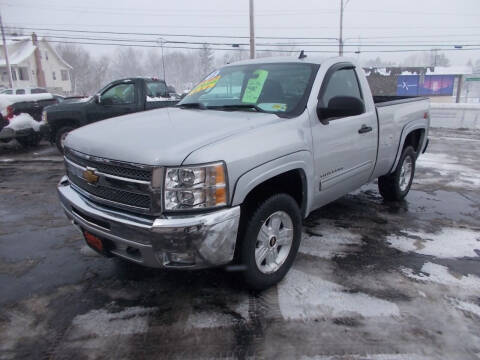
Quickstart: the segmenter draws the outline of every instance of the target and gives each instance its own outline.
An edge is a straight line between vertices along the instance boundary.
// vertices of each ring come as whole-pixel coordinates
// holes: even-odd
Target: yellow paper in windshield
[[[213,88],[221,77],[220,75],[216,75],[218,76],[210,77],[208,78],[198,84],[189,94],[189,95],[212,88]]]
[[[249,79],[242,99],[242,103],[256,103],[262,91],[265,82],[268,75],[268,71],[258,69],[253,74],[258,76]]]

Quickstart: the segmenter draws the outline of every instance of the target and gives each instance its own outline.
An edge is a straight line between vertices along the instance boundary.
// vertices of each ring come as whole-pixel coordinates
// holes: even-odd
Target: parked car
[[[167,87],[164,81],[153,78],[144,78],[138,77],[118,80],[110,83],[98,92],[95,96],[84,99],[65,101],[58,105],[46,108],[44,115],[45,122],[43,129],[47,128],[45,131],[50,133],[49,137],[51,141],[55,143],[61,153],[63,151],[63,146],[66,135],[72,130],[85,125],[102,120],[126,114],[159,108],[173,105],[177,103],[176,99],[169,96],[167,91]]]
[[[23,147],[33,146],[37,145],[43,135],[40,131],[40,123],[43,109],[47,106],[58,103],[58,99],[48,93],[42,93],[38,94],[14,95],[0,95],[0,106],[1,108],[0,115],[2,119],[0,127],[0,141],[7,142],[16,139]]]
[[[48,93],[48,90],[44,88],[36,87],[34,88],[16,88],[14,89],[10,88],[4,89],[0,91],[0,94],[11,95],[20,95],[33,94]]]
[[[378,178],[379,193],[387,200],[402,200],[407,194],[414,178],[416,158],[426,149],[429,126],[429,100],[425,98],[389,97],[373,98],[362,68],[354,60],[339,58],[320,60],[281,58],[267,58],[228,65],[214,72],[196,86],[176,107],[119,117],[73,131],[65,141],[66,176],[57,185],[61,203],[69,219],[80,228],[89,246],[106,255],[119,257],[146,266],[163,268],[190,269],[236,264],[247,284],[254,289],[264,289],[279,282],[291,267],[300,244],[302,221],[314,210]]]

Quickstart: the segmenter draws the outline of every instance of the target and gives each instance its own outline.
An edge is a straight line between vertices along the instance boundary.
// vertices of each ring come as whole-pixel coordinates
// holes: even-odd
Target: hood
[[[50,112],[73,111],[83,109],[87,103],[91,100],[91,97],[88,98],[74,99],[67,99],[60,103],[46,107],[44,109]]]
[[[230,136],[278,121],[278,117],[273,114],[260,113],[241,111],[228,111],[206,110],[171,108],[164,108],[114,118],[102,121],[83,127],[71,132],[66,139],[65,146],[87,154],[110,159],[148,165],[180,165],[183,161],[192,151]],[[221,160],[222,154],[218,154],[218,159],[206,159],[205,161]]]

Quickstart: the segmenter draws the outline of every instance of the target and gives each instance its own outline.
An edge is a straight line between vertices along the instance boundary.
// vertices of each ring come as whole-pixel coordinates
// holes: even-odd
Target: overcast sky
[[[134,1],[120,0],[111,1],[77,0],[0,0],[0,8],[5,24],[19,27],[57,29],[97,30],[117,32],[136,32],[147,33],[248,36],[248,0],[188,0],[156,1],[138,0]],[[363,60],[378,57],[399,62],[411,53],[383,53],[367,51],[387,50],[443,48],[471,44],[480,49],[480,0],[350,0],[346,6],[344,20],[345,52],[361,50],[359,57]],[[285,1],[273,0],[255,0],[256,36],[339,38],[339,0],[310,1],[306,0]],[[59,36],[119,38],[126,39],[152,39],[147,36],[116,35],[54,32],[45,30],[36,30],[40,35],[55,34]],[[445,52],[454,65],[465,65],[469,58],[474,61],[480,58],[480,50]],[[295,40],[302,43],[333,44],[329,47],[308,47],[312,50],[337,51],[336,40]],[[179,38],[164,36],[167,41],[173,39],[200,41],[247,42],[247,39]],[[115,47],[90,45],[89,49],[100,54],[107,53]],[[257,39],[257,43],[285,41]],[[89,40],[56,39],[66,41],[85,41]],[[395,45],[390,47],[381,47],[377,45]],[[258,49],[266,48],[258,45]]]

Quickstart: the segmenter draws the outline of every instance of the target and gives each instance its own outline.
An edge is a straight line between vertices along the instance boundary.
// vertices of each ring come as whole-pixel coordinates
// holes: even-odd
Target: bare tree
[[[203,77],[209,73],[213,70],[214,66],[214,54],[212,50],[209,46],[208,44],[203,44],[202,48],[199,52],[199,58],[200,69],[199,69]]]
[[[115,51],[112,61],[110,74],[113,78],[118,79],[128,77],[143,76],[147,76],[146,70],[143,63],[143,52],[139,50],[132,47],[118,47]]]

